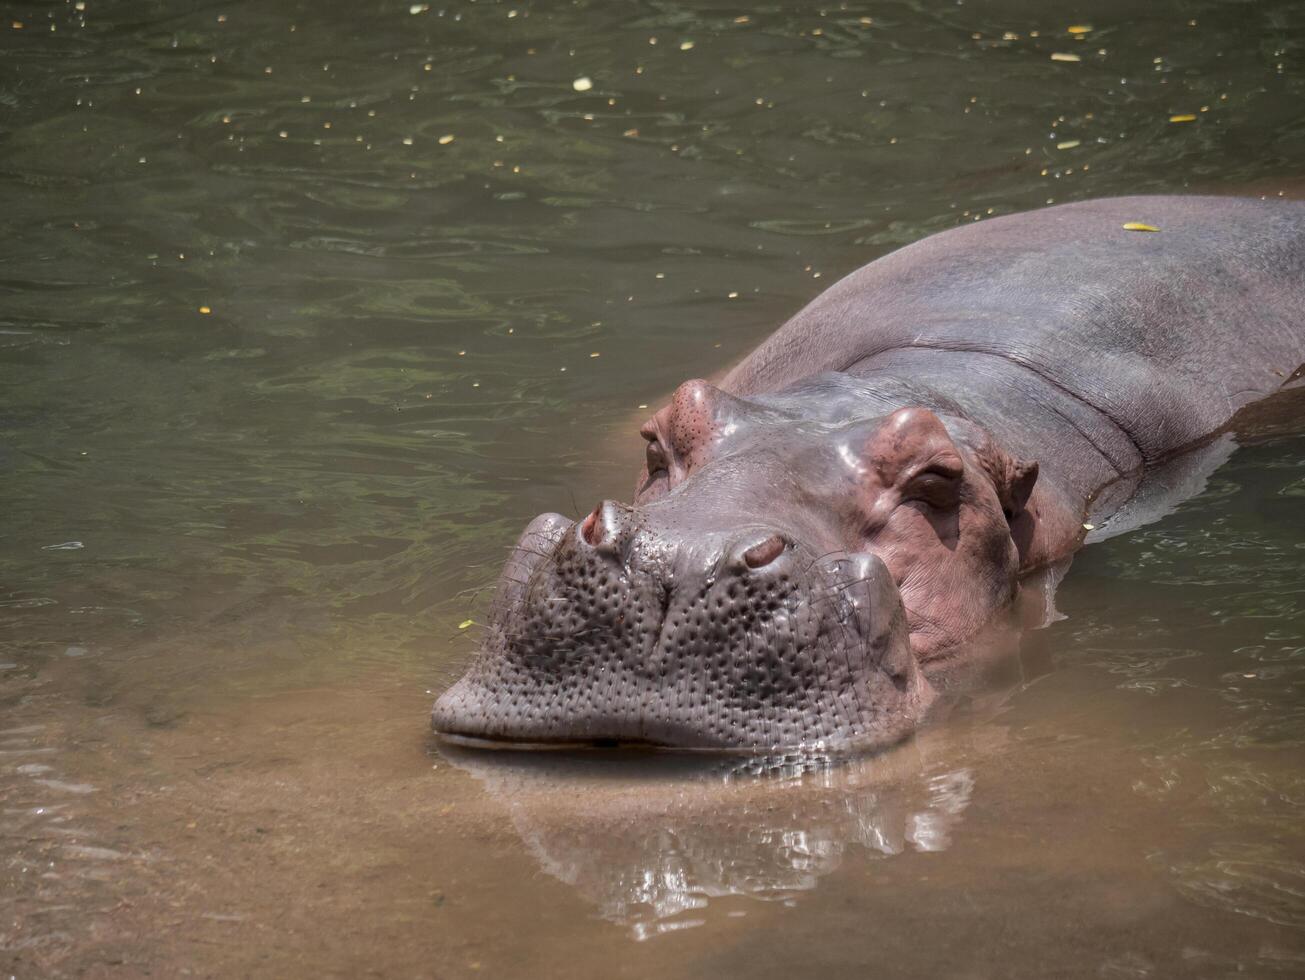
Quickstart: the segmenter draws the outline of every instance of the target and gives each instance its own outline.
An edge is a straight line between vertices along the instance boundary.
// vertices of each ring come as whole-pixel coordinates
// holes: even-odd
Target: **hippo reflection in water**
[[[550,513],[530,523],[503,571],[483,646],[469,671],[436,702],[432,724],[441,735],[509,743],[623,743],[753,750],[799,747],[876,746],[899,740],[918,726],[935,698],[934,672],[1015,600],[1024,576],[1065,558],[1083,543],[1086,530],[1126,508],[1148,470],[1209,440],[1242,408],[1296,383],[1305,357],[1305,203],[1200,197],[1142,197],[1085,202],[987,221],[933,236],[872,263],[832,286],[714,385],[689,380],[641,429],[647,456],[631,505],[605,501],[578,523]],[[1154,226],[1159,234],[1127,230],[1131,222]]]
[[[747,913],[737,900],[794,903],[847,861],[887,859],[904,853],[944,851],[970,804],[975,778],[971,767],[956,763],[943,744],[907,744],[899,754],[848,761],[813,755],[711,762],[703,755],[630,759],[566,753],[511,753],[508,757],[446,747],[444,756],[475,777],[501,806],[541,870],[576,890],[604,919],[625,926],[638,940],[703,924],[722,910],[710,908],[717,900],[733,900],[733,916]],[[1004,741],[999,730],[962,753],[972,758],[997,752]]]

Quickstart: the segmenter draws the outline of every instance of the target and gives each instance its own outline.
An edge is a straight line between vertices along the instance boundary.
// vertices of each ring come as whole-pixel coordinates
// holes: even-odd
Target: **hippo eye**
[[[646,463],[649,476],[651,478],[668,470],[668,463],[665,452],[659,440],[655,438],[648,442],[646,449]]]
[[[670,475],[669,460],[661,443],[654,433],[644,432],[640,433],[649,441],[646,448],[646,466],[647,476],[645,482],[635,491],[638,500],[649,499],[648,495],[659,496],[670,488]]]
[[[904,499],[920,501],[941,508],[955,506],[958,501],[963,473],[963,466],[958,457],[944,456],[931,462],[912,477],[904,489],[903,495]]]

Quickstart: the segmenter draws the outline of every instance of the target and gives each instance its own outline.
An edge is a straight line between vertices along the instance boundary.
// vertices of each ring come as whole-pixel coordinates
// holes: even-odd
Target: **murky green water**
[[[430,694],[465,661],[498,559],[530,516],[629,492],[640,452],[634,422],[680,380],[723,368],[839,275],[916,237],[990,215],[1117,192],[1298,192],[1305,153],[1305,5],[1279,2],[867,2],[729,7],[667,2],[16,2],[0,6],[0,962],[16,976],[245,976],[1225,976],[1305,973],[1305,440],[1290,431],[1249,441],[1177,515],[1079,554],[1055,601],[1066,619],[1026,636],[1015,672],[945,723],[883,758],[833,768],[792,763],[764,776],[683,766],[439,756],[425,737]]]

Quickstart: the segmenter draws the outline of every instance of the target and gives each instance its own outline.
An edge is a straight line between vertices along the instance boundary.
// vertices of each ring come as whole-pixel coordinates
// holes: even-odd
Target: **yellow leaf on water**
[[[460,623],[458,627],[459,630],[464,630],[475,624],[473,619],[467,619]]]
[[[1158,232],[1161,230],[1158,227],[1148,224],[1140,222],[1126,222],[1121,226],[1125,230],[1143,232]]]
[[[198,309],[199,313],[207,315],[211,313],[211,308],[207,306],[200,306]]]
[[[1074,35],[1081,35],[1090,32],[1092,29],[1091,25],[1072,25],[1067,28],[1067,33]]]
[[[1070,53],[1056,52],[1050,55],[1051,60],[1062,62],[1080,62],[1081,58],[1079,55]]]
[[[1177,114],[1169,116],[1169,121],[1172,123],[1179,123],[1195,121],[1197,117],[1195,114]]]
[[[1081,141],[1076,139],[1074,140],[1063,141],[1056,144],[1057,149],[1062,150],[1071,149],[1080,145]]]

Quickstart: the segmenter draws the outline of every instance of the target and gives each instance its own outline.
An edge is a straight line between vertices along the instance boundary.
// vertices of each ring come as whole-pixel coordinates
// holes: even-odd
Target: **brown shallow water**
[[[1176,514],[1081,552],[1055,597],[1058,618],[934,727],[889,754],[856,762],[442,754],[426,735],[428,704],[470,654],[497,562],[530,516],[627,493],[640,452],[632,421],[683,378],[718,371],[836,277],[923,234],[1045,203],[1132,192],[1298,193],[1305,159],[1305,9],[1297,2],[876,2],[722,7],[696,3],[18,2],[0,12],[0,966],[15,976],[1288,976],[1305,974],[1305,448],[1299,425],[1258,426],[1207,454],[1227,461]]]

